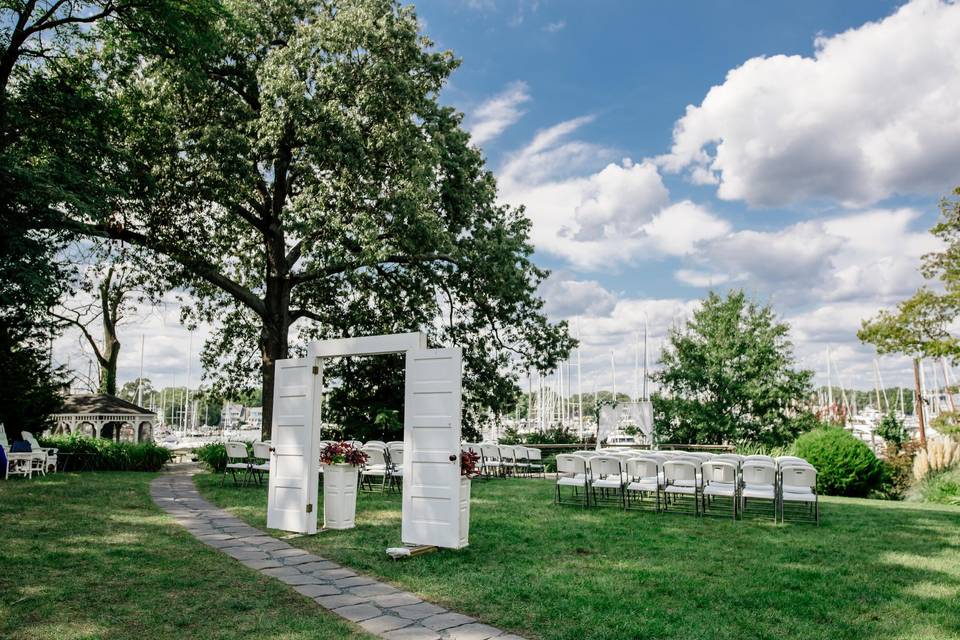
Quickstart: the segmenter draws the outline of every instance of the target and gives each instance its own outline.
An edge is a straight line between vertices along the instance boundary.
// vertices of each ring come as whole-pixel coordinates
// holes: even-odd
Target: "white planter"
[[[471,480],[467,477],[461,476],[460,482],[459,501],[460,533],[459,548],[467,547],[468,542],[470,523]]]
[[[323,465],[324,491],[324,529],[349,529],[355,526],[358,474],[358,467],[350,464]]]

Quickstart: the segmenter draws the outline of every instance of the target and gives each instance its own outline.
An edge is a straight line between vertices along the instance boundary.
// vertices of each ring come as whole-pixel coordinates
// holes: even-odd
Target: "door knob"
[[[450,454],[449,459],[451,462],[455,462],[457,460],[457,456],[455,455],[451,455]]]

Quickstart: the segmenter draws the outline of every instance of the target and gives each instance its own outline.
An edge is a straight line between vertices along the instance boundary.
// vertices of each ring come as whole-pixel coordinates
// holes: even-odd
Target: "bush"
[[[96,471],[139,471],[152,472],[159,471],[173,456],[170,450],[150,442],[137,444],[75,435],[65,436],[43,437],[38,439],[42,447],[56,447],[60,454],[79,454],[87,456],[86,467]]]
[[[913,472],[914,456],[921,447],[918,441],[906,440],[899,448],[891,444],[887,445],[886,457],[883,463],[883,472],[879,490],[883,498],[891,499],[903,499],[913,484]]]
[[[930,438],[927,442],[926,448],[921,448],[917,453],[913,461],[913,477],[918,481],[924,480],[928,475],[942,472],[960,464],[960,443],[950,438]]]
[[[854,496],[866,496],[879,485],[882,475],[882,464],[870,448],[851,434],[839,428],[820,428],[800,436],[796,441],[794,447],[796,455],[805,459],[818,470],[818,486],[821,493],[831,495]]]
[[[200,446],[194,450],[194,457],[212,471],[217,473],[221,473],[225,470],[227,462],[226,446],[222,443],[210,443]]]
[[[910,499],[926,502],[955,505],[960,505],[960,467],[949,470],[932,473],[924,480],[916,484],[910,493]]]

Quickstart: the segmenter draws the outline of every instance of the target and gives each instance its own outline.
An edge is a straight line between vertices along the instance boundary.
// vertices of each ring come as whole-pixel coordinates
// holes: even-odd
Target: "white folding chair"
[[[513,475],[517,470],[514,447],[512,446],[498,445],[501,469],[505,475]]]
[[[651,456],[639,456],[627,460],[626,467],[627,483],[625,489],[625,509],[639,509],[645,505],[644,496],[653,494],[653,507],[656,512],[660,512],[661,492],[662,487],[661,476],[661,463],[658,459]]]
[[[239,484],[245,486],[252,472],[251,469],[252,464],[248,453],[246,444],[242,442],[226,442],[225,446],[227,459],[227,463],[221,481],[221,486],[223,485],[227,472],[231,473],[235,485]],[[236,475],[238,471],[242,472],[242,476],[239,482]]]
[[[542,451],[539,449],[526,447],[528,466],[531,475],[532,475],[538,472],[541,478],[545,478],[545,466],[542,457]]]
[[[604,504],[611,505],[615,504],[625,509],[624,484],[624,477],[622,464],[619,458],[612,456],[595,456],[589,459],[590,483],[594,505],[600,506]]]
[[[387,443],[383,441],[377,440],[371,440],[364,444],[364,446],[379,446],[383,448],[387,448]]]
[[[488,477],[502,474],[502,467],[500,457],[500,450],[497,445],[487,444],[480,445],[484,474]]]
[[[699,459],[694,456],[682,459],[672,459],[664,463],[664,510],[667,511],[671,505],[681,505],[684,497],[692,498],[694,515],[699,515],[700,489],[701,476]]]
[[[57,448],[42,447],[32,433],[27,431],[21,431],[21,438],[31,445],[32,451],[35,455],[31,462],[31,467],[45,475],[48,471],[55,472],[57,468],[58,452]]]
[[[390,483],[391,487],[395,486],[399,488],[402,487],[403,475],[403,465],[404,461],[403,456],[404,449],[403,442],[390,442],[387,449],[389,456],[389,467]]]
[[[527,447],[516,445],[513,446],[515,470],[520,475],[529,474],[530,468],[530,463],[527,452]]]
[[[577,504],[587,508],[590,504],[589,495],[589,488],[590,484],[588,462],[586,458],[569,454],[561,454],[556,457],[558,475],[555,486],[555,504]],[[572,496],[564,497],[561,487],[570,487]]]
[[[362,490],[365,481],[369,491],[374,491],[373,479],[379,479],[379,490],[381,493],[386,490],[388,481],[390,477],[385,448],[374,445],[375,446],[366,446],[361,449],[363,453],[367,454],[368,458],[361,469],[359,482]]]
[[[731,517],[736,520],[738,509],[738,494],[739,466],[732,461],[713,459],[703,463],[701,467],[702,483],[702,515],[711,515],[710,508],[717,498],[729,499]]]
[[[747,515],[748,500],[755,504],[769,502],[771,507],[773,519],[776,523],[777,513],[777,491],[776,487],[777,475],[776,467],[772,462],[761,459],[750,460],[748,456],[741,467],[740,510],[741,515]]]
[[[263,476],[269,474],[270,468],[270,460],[272,447],[268,442],[253,442],[252,449],[253,447],[251,466],[251,472],[258,484],[262,484]]]
[[[800,509],[790,509],[791,520],[815,522],[819,527],[819,507],[817,485],[817,470],[803,459],[799,462],[783,464],[780,469],[780,489],[779,493],[780,503],[780,522],[786,522],[787,508],[787,503],[800,505]]]

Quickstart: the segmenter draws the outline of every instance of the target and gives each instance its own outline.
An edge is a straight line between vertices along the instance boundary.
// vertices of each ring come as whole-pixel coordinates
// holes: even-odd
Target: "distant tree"
[[[660,392],[654,396],[655,425],[658,441],[665,442],[716,444],[738,441],[770,446],[781,446],[791,441],[810,420],[806,419],[804,405],[811,391],[812,371],[796,370],[787,324],[778,320],[771,307],[748,300],[743,291],[733,291],[723,298],[712,291],[685,325],[671,330],[661,357],[662,369],[653,376],[660,384]]]
[[[118,334],[119,325],[142,311],[149,298],[147,284],[151,277],[128,259],[128,252],[107,243],[97,243],[91,247],[77,247],[73,255],[79,261],[77,290],[51,311],[51,315],[65,325],[79,330],[83,342],[93,354],[98,365],[99,377],[98,392],[117,396],[117,371],[121,345]],[[92,324],[99,325],[100,337],[90,328]]]

